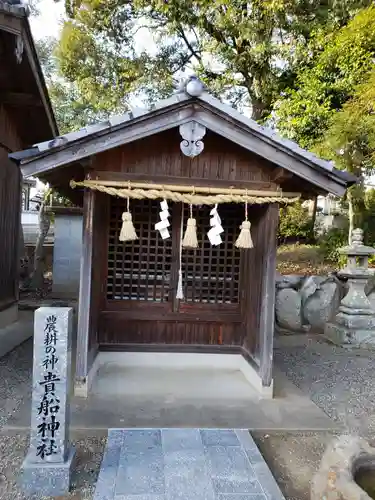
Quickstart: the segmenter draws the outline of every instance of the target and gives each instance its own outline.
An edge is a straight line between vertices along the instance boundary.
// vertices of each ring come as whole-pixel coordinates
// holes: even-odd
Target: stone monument
[[[363,242],[363,232],[360,228],[352,231],[352,244],[339,250],[340,253],[347,256],[347,263],[345,267],[339,271],[338,276],[347,280],[348,288],[348,292],[341,301],[338,312],[332,321],[327,323],[324,330],[324,334],[326,338],[336,344],[348,347],[358,347],[375,348],[375,311],[365,292],[365,288],[369,278],[372,274],[368,267],[368,257],[375,253],[375,249],[364,245]]]
[[[35,312],[34,325],[34,352],[30,444],[28,452],[21,469],[21,487],[26,494],[32,496],[59,496],[68,494],[74,454],[74,449],[69,447],[68,437],[69,431],[69,400],[71,393],[71,350],[73,310],[67,307],[41,307]]]

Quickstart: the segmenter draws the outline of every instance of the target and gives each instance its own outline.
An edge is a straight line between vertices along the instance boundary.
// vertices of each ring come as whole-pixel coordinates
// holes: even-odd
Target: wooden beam
[[[86,190],[84,194],[83,236],[83,243],[81,259],[79,301],[77,336],[76,376],[76,380],[85,383],[89,368],[88,355],[89,357],[89,335],[91,311],[92,262],[93,250],[94,207],[95,199],[95,193],[90,190]]]
[[[261,297],[261,310],[259,326],[259,374],[261,378],[263,386],[270,387],[272,382],[273,350],[275,311],[275,289],[276,267],[277,229],[278,225],[279,211],[277,203],[269,205],[265,214],[260,221],[263,233],[263,237],[265,242],[265,254],[263,260],[263,273]]]
[[[0,94],[0,102],[6,105],[19,106],[23,107],[26,106],[35,107],[39,107],[43,108],[43,105],[40,99],[36,96],[32,94],[19,92],[4,92]]]
[[[293,176],[292,172],[288,171],[281,167],[277,167],[273,172],[271,176],[271,181],[277,183],[281,183],[287,180],[292,178]]]
[[[22,31],[22,16],[18,16],[13,13],[8,12],[0,11],[0,29],[16,35],[20,34]]]
[[[24,40],[24,49],[25,55],[27,55],[30,66],[33,73],[34,79],[37,85],[42,103],[45,110],[50,128],[54,137],[58,136],[58,129],[52,106],[46,85],[42,69],[40,63],[30,28],[29,23],[25,21],[24,26],[25,35]]]
[[[92,178],[105,181],[117,181],[122,182],[126,181],[135,182],[146,182],[158,184],[169,184],[171,183],[189,186],[197,185],[204,187],[210,187],[227,188],[231,187],[240,189],[267,190],[276,189],[277,185],[270,181],[227,180],[217,179],[209,179],[189,177],[154,175],[150,176],[149,174],[133,173],[106,171],[93,171]]]

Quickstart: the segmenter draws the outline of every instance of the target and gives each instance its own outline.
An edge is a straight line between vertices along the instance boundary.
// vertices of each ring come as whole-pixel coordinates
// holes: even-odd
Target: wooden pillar
[[[86,383],[89,368],[89,337],[91,310],[91,296],[92,274],[93,239],[94,211],[95,193],[91,190],[87,189],[84,193],[83,233],[83,240],[80,271],[79,304],[78,318],[77,337],[76,370],[76,381]]]
[[[274,330],[275,308],[275,290],[276,268],[277,233],[279,214],[279,208],[277,204],[270,204],[264,216],[262,217],[261,226],[264,231],[263,235],[264,241],[263,276],[262,280],[261,299],[259,330],[259,373],[264,387],[269,387],[272,383],[273,347]]]

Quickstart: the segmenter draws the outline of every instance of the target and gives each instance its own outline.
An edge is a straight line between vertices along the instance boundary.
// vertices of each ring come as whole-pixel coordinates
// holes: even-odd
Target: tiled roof
[[[15,15],[22,16],[28,16],[30,11],[28,5],[21,3],[23,2],[17,1],[10,2],[8,1],[4,1],[0,0],[0,11],[7,12],[8,12]]]
[[[130,111],[123,114],[112,116],[107,120],[84,127],[79,130],[58,137],[51,141],[47,141],[33,145],[33,151],[29,156],[36,156],[40,153],[56,148],[94,134],[100,131],[109,130],[113,127],[129,122],[140,116],[149,114],[157,109],[163,109],[179,102],[187,101],[193,98],[188,93],[185,86],[182,90],[165,99],[158,102],[148,109],[134,108]],[[248,117],[211,95],[202,87],[202,94],[193,97],[200,101],[209,105],[240,122],[253,132],[267,138],[274,143],[305,158],[309,161],[324,169],[331,171],[333,170],[333,163],[322,159],[310,152],[302,148],[296,143],[288,139],[280,137],[273,129],[260,125],[254,120]]]

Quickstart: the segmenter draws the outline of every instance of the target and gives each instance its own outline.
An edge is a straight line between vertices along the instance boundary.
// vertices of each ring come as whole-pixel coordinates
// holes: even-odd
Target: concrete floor
[[[74,430],[105,430],[109,428],[132,427],[190,427],[213,428],[246,428],[254,430],[331,430],[338,428],[317,406],[279,371],[275,372],[275,399],[260,399],[239,370],[227,369],[185,369],[153,367],[123,367],[117,366],[104,366],[99,370],[90,395],[87,399],[73,398],[71,410],[71,425]],[[18,412],[12,415],[4,427],[3,431],[28,429],[30,418],[30,397],[23,400]]]

